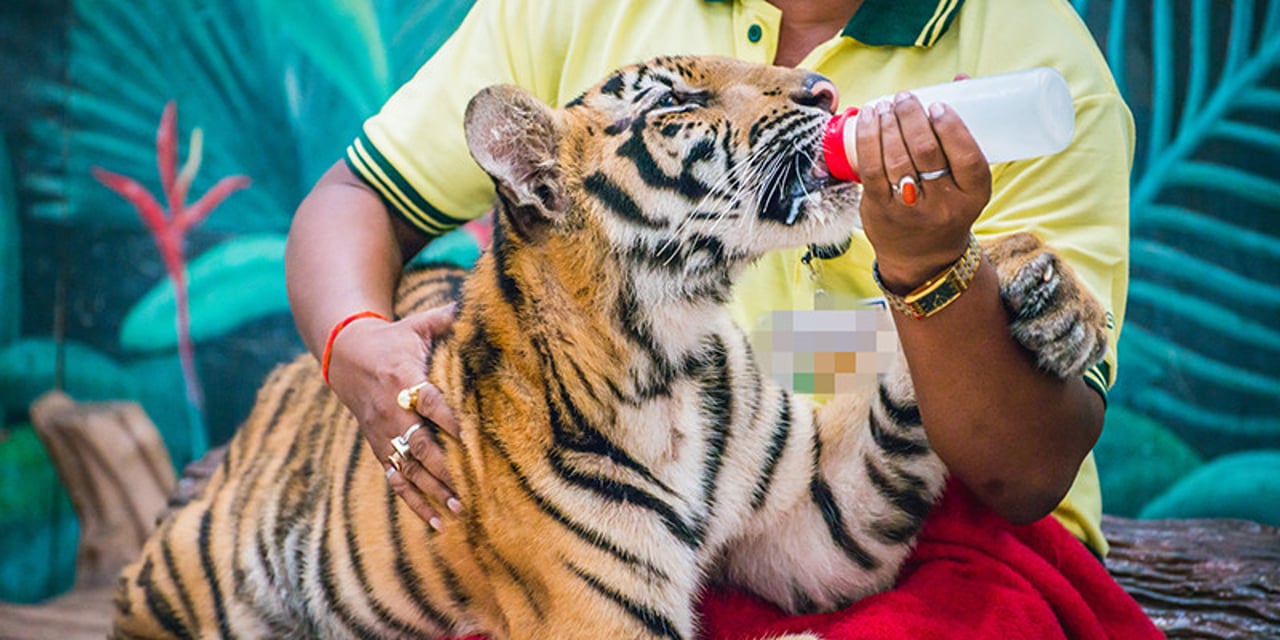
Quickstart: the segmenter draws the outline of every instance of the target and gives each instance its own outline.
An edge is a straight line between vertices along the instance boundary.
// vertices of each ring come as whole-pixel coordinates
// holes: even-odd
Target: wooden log
[[[0,640],[101,640],[108,635],[113,610],[112,595],[114,588],[108,585],[94,588],[78,589],[39,605],[18,605],[0,604]]]
[[[79,516],[80,530],[75,588],[88,588],[112,584],[124,565],[138,557],[143,545],[166,506],[168,497],[175,487],[176,478],[167,449],[157,429],[139,405],[132,402],[77,403],[64,393],[54,391],[41,396],[31,406],[30,413],[37,435],[45,446]]]
[[[1280,529],[1248,521],[1221,519],[1132,520],[1106,516],[1102,526],[1112,546],[1106,563],[1110,572],[1169,638],[1280,638]]]
[[[73,591],[45,603],[33,606],[0,604],[0,638],[26,639],[49,638],[105,638],[109,629],[114,583],[124,565],[136,559],[165,507],[176,481],[170,457],[159,432],[138,404],[129,402],[77,403],[61,392],[51,392],[36,400],[30,410],[33,424],[69,494],[80,520],[80,535]]]

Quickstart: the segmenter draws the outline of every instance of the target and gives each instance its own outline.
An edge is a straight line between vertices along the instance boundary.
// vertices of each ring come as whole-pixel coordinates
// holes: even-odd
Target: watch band
[[[981,248],[975,236],[971,232],[965,253],[954,263],[939,274],[904,296],[897,295],[888,290],[881,279],[877,264],[873,264],[873,276],[877,285],[882,291],[889,306],[898,311],[917,319],[924,319],[940,311],[956,299],[970,286],[980,264],[982,255]]]

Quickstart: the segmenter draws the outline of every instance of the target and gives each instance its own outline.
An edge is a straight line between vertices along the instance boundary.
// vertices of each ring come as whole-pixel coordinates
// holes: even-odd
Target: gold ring
[[[404,462],[404,457],[400,450],[395,450],[387,459],[388,463],[398,472],[401,472],[401,467]]]
[[[416,385],[400,390],[397,395],[397,404],[403,409],[413,411],[416,407],[421,389],[429,383],[425,381]]]
[[[421,423],[415,423],[402,434],[390,440],[392,446],[399,455],[406,457],[410,456],[408,440],[412,433],[413,433],[422,426]]]

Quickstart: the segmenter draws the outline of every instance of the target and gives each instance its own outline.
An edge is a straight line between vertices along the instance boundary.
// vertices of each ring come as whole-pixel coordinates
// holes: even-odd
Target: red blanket
[[[828,640],[905,638],[988,639],[993,640],[1104,639],[1140,640],[1165,638],[1130,596],[1112,579],[1100,562],[1052,516],[1022,527],[1010,524],[980,504],[962,484],[951,481],[940,504],[928,518],[915,551],[903,569],[897,588],[871,597],[836,613],[788,618],[770,606],[742,593],[713,593],[702,603],[707,640],[755,640],[784,632],[813,631]]]
[[[962,484],[951,482],[941,502],[927,520],[915,552],[904,567],[898,586],[835,613],[790,617],[750,595],[735,591],[714,591],[705,596],[702,607],[705,640],[758,640],[789,632],[813,631],[827,640],[890,639],[1004,640],[1099,639],[1143,640],[1165,638],[1134,601],[1109,575],[1101,563],[1051,515],[1030,525],[1014,526],[981,505]]]

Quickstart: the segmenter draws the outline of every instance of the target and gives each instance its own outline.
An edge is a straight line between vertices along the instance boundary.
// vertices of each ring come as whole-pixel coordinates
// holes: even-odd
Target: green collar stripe
[[[912,46],[925,47],[932,46],[948,28],[965,0],[865,0],[843,31],[841,35],[851,37],[865,44],[876,46]]]
[[[924,47],[932,46],[950,25],[957,11],[963,0],[945,0],[939,3],[934,15],[922,31],[915,44]]]
[[[841,35],[853,38],[865,44],[876,46],[904,46],[930,47],[945,33],[963,4],[965,0],[864,0],[862,5],[842,31]],[[729,0],[704,0],[705,2],[722,3]]]

